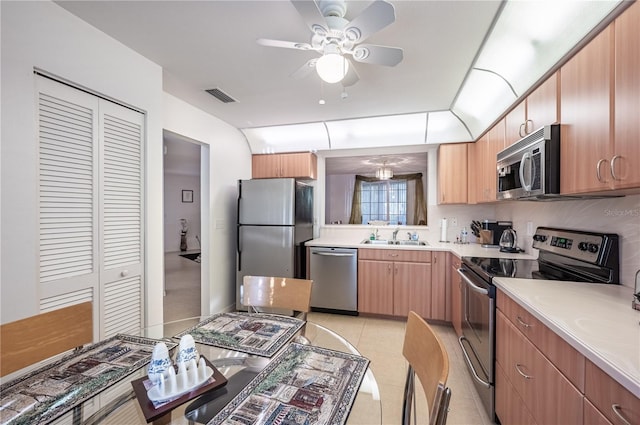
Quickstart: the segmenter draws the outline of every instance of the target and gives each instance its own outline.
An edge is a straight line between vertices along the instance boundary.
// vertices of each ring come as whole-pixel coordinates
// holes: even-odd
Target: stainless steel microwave
[[[560,189],[560,124],[553,124],[541,128],[523,138],[497,154],[497,200],[516,199],[542,199],[559,197]]]

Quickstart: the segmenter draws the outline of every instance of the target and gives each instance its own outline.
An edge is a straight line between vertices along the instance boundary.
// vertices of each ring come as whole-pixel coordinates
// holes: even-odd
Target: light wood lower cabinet
[[[593,363],[587,360],[585,374],[585,397],[613,424],[619,425],[634,424],[640,424],[640,400],[613,379]]]
[[[598,411],[596,407],[587,399],[584,400],[584,425],[613,425],[602,413]]]
[[[385,262],[368,260],[358,260],[358,311],[361,313],[372,313],[388,315],[393,315],[393,304],[393,270],[394,264],[390,261]]]
[[[495,386],[496,390],[495,397],[496,410],[500,419],[502,424],[535,425],[536,424],[518,392],[513,391],[512,387],[500,365],[498,364],[495,369]]]
[[[501,421],[502,425],[511,425],[506,419],[513,415],[512,410],[525,409],[529,411],[534,421],[540,424],[583,424],[583,395],[518,329],[501,311],[497,309],[496,316],[496,363],[504,373],[504,381],[496,385],[496,391],[503,395],[507,392],[514,391],[519,395],[524,406],[515,407],[505,403],[505,396],[496,399],[496,413]]]
[[[450,254],[450,280],[449,285],[451,293],[451,319],[453,327],[458,337],[462,336],[462,295],[461,290],[462,281],[460,276],[457,271],[461,265],[461,260],[453,254]]]
[[[409,311],[413,310],[425,318],[431,318],[432,292],[432,255],[431,251],[380,249],[358,249],[358,312],[365,313],[399,316],[407,316]]]

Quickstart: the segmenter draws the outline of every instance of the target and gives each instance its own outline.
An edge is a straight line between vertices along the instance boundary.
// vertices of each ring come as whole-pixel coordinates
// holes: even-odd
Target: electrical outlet
[[[458,226],[457,219],[456,217],[452,217],[450,220],[453,227],[457,227]]]
[[[534,228],[533,223],[532,221],[528,221],[527,224],[527,234],[528,236],[532,236],[534,232]]]

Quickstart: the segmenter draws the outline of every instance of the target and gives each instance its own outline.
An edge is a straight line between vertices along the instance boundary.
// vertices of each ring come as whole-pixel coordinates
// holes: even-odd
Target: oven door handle
[[[458,273],[465,282],[470,288],[471,289],[476,292],[484,295],[488,295],[489,291],[476,285],[465,275],[464,270],[465,269],[460,268],[456,270]]]
[[[490,389],[491,384],[480,377],[475,370],[463,343],[463,341],[468,341],[467,337],[461,336],[459,339],[459,344],[461,348],[466,362],[469,370],[471,371],[473,376],[475,380],[485,387]]]

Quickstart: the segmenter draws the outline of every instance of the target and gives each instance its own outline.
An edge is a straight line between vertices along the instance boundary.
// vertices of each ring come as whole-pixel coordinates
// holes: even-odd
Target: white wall
[[[183,218],[187,220],[188,227],[187,238],[187,246],[189,251],[200,249],[200,245],[196,238],[201,236],[201,205],[200,176],[184,175],[172,173],[165,173],[164,190],[165,197],[164,202],[164,212],[165,220],[164,227],[165,239],[164,248],[165,252],[175,252],[180,251],[180,244],[182,227],[179,220]],[[193,190],[193,202],[182,202],[182,190]]]
[[[49,1],[25,2],[13,2],[1,1],[1,13],[1,178],[1,230],[0,321],[3,323],[39,313],[38,266],[37,184],[36,96],[33,71],[35,67],[102,94],[145,111],[146,117],[146,194],[145,213],[147,230],[145,240],[147,295],[146,315],[148,323],[156,323],[162,319],[163,253],[162,180],[162,72],[160,67]]]
[[[245,138],[240,131],[220,120],[165,92],[164,99],[164,116],[163,123],[165,129],[197,141],[208,147],[209,170],[203,170],[202,179],[203,204],[208,205],[209,216],[202,216],[202,255],[210,259],[208,270],[203,262],[202,273],[204,282],[201,295],[203,315],[222,311],[235,305],[236,226],[237,180],[251,178],[251,153]],[[203,163],[206,162],[203,154]]]

